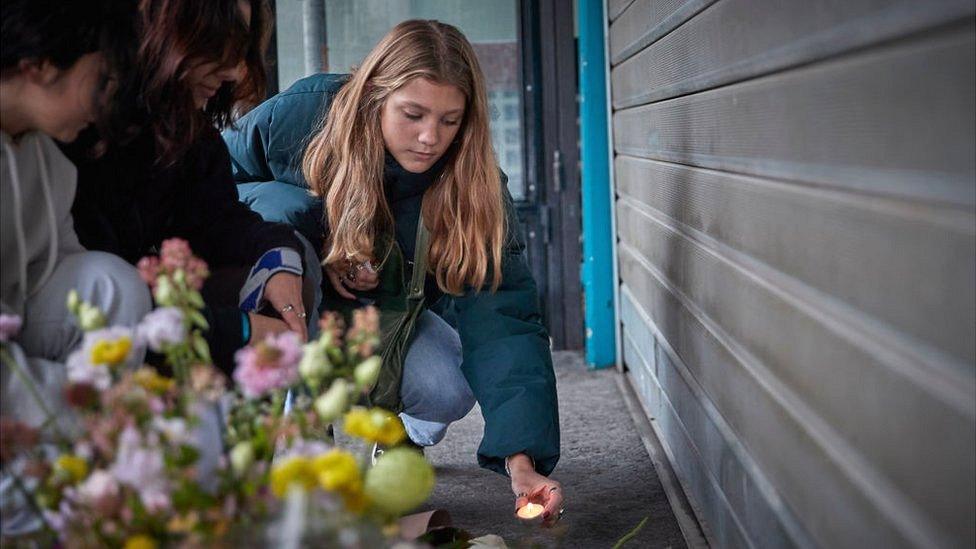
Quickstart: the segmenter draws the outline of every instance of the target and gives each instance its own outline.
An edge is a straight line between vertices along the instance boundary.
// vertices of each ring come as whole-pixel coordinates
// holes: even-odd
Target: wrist
[[[534,472],[535,468],[532,458],[523,453],[517,453],[506,458],[506,470],[510,477],[527,472]]]

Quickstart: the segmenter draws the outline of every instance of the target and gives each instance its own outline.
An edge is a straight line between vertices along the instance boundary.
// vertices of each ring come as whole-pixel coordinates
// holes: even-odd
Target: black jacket
[[[211,272],[226,267],[251,267],[267,250],[286,246],[302,253],[301,245],[289,226],[267,222],[239,201],[235,184],[232,178],[227,148],[217,131],[213,130],[204,135],[171,165],[158,166],[154,138],[147,132],[127,145],[112,149],[100,158],[93,160],[80,153],[81,147],[70,147],[65,151],[78,167],[78,188],[72,211],[79,240],[88,249],[114,253],[134,265],[144,256],[158,253],[162,240],[177,237],[187,240],[195,254],[207,262]],[[216,363],[227,372],[232,366],[233,353],[243,345],[241,313],[235,306],[209,306],[204,312],[211,327],[206,336]]]

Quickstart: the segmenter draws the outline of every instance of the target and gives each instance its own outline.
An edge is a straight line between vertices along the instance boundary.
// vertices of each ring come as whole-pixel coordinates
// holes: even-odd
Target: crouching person
[[[105,154],[93,159],[85,155],[86,135],[67,150],[79,166],[79,189],[73,210],[76,230],[84,247],[111,252],[134,264],[147,255],[155,255],[166,238],[186,239],[194,253],[207,263],[212,273],[202,291],[210,330],[205,334],[216,365],[228,374],[232,371],[234,353],[249,342],[262,340],[267,335],[291,330],[306,338],[315,316],[315,289],[320,285],[321,271],[314,253],[289,226],[266,222],[238,200],[227,150],[216,128],[228,126],[233,116],[264,96],[263,48],[267,40],[267,10],[263,0],[214,0],[206,2],[147,0],[140,2],[128,64],[133,70],[120,80],[114,127],[126,127],[127,141],[110,146]]]
[[[62,392],[68,378],[64,362],[81,340],[83,334],[67,310],[66,298],[70,290],[77,290],[81,298],[101,309],[108,324],[134,326],[151,308],[149,290],[133,267],[112,254],[87,251],[80,245],[73,226],[71,208],[76,189],[76,169],[52,140],[71,141],[99,115],[100,107],[108,99],[109,61],[100,48],[116,22],[107,9],[107,2],[64,2],[60,0],[9,0],[2,3],[2,65],[0,69],[0,314],[0,338],[3,344],[3,360],[0,370],[0,416],[35,428],[48,421],[48,414],[67,424]],[[0,479],[0,529],[5,537],[35,531],[41,523],[14,489],[10,477]]]

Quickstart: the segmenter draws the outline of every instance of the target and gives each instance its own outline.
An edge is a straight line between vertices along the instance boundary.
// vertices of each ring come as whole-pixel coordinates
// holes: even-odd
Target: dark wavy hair
[[[264,0],[139,0],[135,32],[138,37],[138,46],[130,50],[116,96],[115,123],[109,124],[116,134],[121,131],[130,135],[139,131],[152,131],[157,145],[157,160],[163,164],[172,163],[209,128],[228,126],[234,118],[264,99],[267,76],[263,58],[269,36],[269,10]],[[224,83],[202,111],[194,104],[192,89],[186,80],[188,73],[197,65],[214,61],[228,67],[244,62],[245,74],[238,84]],[[239,6],[242,1],[251,7],[251,21],[243,21]]]
[[[116,50],[126,38],[125,29],[130,25],[133,12],[129,7],[131,3],[118,0],[67,1],[63,0],[3,0],[0,4],[0,78],[6,78],[19,72],[22,62],[41,63],[47,61],[60,70],[68,69],[86,54],[102,51],[108,54]],[[113,58],[108,56],[110,67]]]

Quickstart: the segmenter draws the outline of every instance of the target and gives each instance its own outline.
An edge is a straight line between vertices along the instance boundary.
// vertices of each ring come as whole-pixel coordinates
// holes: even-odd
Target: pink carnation
[[[161,247],[160,258],[163,266],[168,270],[173,271],[177,269],[185,269],[193,255],[188,242],[182,239],[176,238],[164,240]]]
[[[161,271],[161,265],[159,259],[154,256],[146,256],[138,261],[137,268],[141,278],[152,287],[155,287],[157,279]]]
[[[244,395],[248,398],[257,398],[271,391],[288,387],[296,383],[299,377],[298,364],[302,355],[301,341],[297,333],[286,332],[278,335],[269,334],[265,340],[241,349],[235,355],[236,368],[233,375],[234,379],[240,386]]]
[[[18,334],[22,325],[22,320],[19,316],[15,315],[0,314],[0,342],[7,342]]]
[[[188,285],[192,288],[199,291],[203,286],[205,280],[209,275],[209,270],[207,264],[203,260],[196,257],[191,257],[189,260],[185,270]]]

